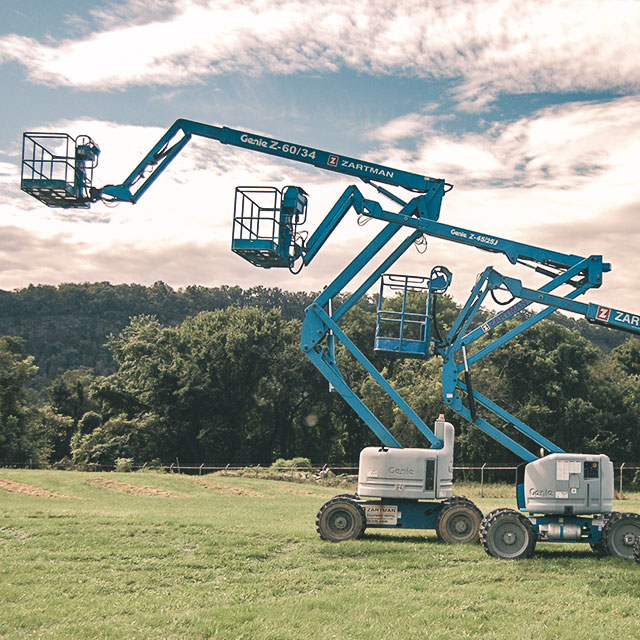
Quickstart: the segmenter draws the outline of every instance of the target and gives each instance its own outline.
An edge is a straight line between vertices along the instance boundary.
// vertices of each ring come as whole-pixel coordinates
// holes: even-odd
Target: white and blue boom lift
[[[439,222],[441,201],[452,186],[444,181],[257,134],[180,119],[174,123],[122,184],[92,187],[93,173],[100,150],[90,137],[53,133],[24,133],[21,188],[48,206],[68,208],[88,207],[95,202],[137,202],[194,135],[354,177],[374,188],[392,203],[390,211],[368,198],[353,184],[346,189],[312,235],[301,230],[307,215],[307,193],[300,187],[236,187],[231,250],[259,268],[287,268],[296,273],[311,262],[349,211],[385,223],[377,234],[308,307],[302,327],[301,350],[380,440],[381,447],[367,447],[361,452],[357,494],[336,496],[321,507],[315,524],[322,539],[336,541],[359,538],[367,527],[433,529],[446,542],[474,542],[480,539],[489,555],[514,560],[531,556],[537,541],[589,543],[595,551],[631,559],[640,533],[640,514],[612,512],[614,489],[613,465],[606,455],[568,453],[472,387],[472,368],[482,359],[558,309],[584,316],[590,322],[640,335],[640,316],[623,311],[576,300],[587,291],[601,286],[603,274],[611,270],[600,255],[582,256],[562,253]],[[484,516],[469,499],[452,496],[454,427],[440,415],[432,431],[342,330],[340,321],[379,280],[380,288],[374,349],[398,356],[426,359],[436,354],[442,358],[442,385],[445,404],[525,461],[518,468],[516,488],[518,510],[500,508]],[[387,271],[410,247],[427,235],[506,256],[510,264],[528,266],[549,280],[534,290],[488,266],[479,276],[466,303],[446,335],[442,335],[435,319],[436,298],[448,289],[453,275],[445,266],[434,266],[427,278],[392,274]],[[430,448],[405,448],[357,395],[339,369],[335,350],[340,342],[430,443]],[[497,290],[512,297],[505,310],[485,322],[474,320],[487,295],[494,297]],[[534,303],[542,306],[541,312],[520,315],[522,322],[492,340],[492,330]],[[427,296],[425,313],[408,312],[407,301],[416,289]],[[504,432],[510,426],[532,441],[532,448],[548,453],[540,458]],[[401,299],[399,312],[384,304],[385,294]],[[408,195],[402,199],[383,185],[403,188]],[[344,290],[358,276],[361,280],[350,295]],[[340,294],[342,303],[334,310],[331,302]],[[500,426],[488,422],[489,415],[497,416]]]

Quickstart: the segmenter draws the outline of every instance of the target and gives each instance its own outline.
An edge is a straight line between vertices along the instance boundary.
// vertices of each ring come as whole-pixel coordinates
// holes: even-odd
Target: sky
[[[602,286],[582,299],[640,313],[640,294],[636,285],[640,234],[640,2],[633,0],[433,0],[326,0],[320,4],[291,0],[2,0],[0,6],[0,290],[66,282],[167,283],[173,287],[235,285],[318,291],[328,284],[381,227],[377,220],[360,227],[354,214],[346,217],[315,260],[297,276],[284,269],[258,269],[230,251],[234,192],[236,185],[301,186],[309,193],[308,231],[312,232],[353,179],[204,139],[194,139],[136,205],[95,203],[89,210],[50,209],[19,190],[23,131],[53,131],[90,136],[102,149],[93,185],[120,184],[175,119],[182,118],[244,130],[445,180],[455,186],[443,199],[440,222],[580,256],[600,255],[613,266]],[[529,270],[511,266],[505,257],[430,238],[426,253],[411,248],[392,271],[427,276],[434,265],[446,265],[454,274],[450,294],[463,303],[480,271],[489,265],[532,286],[545,281]],[[380,199],[370,186],[358,184],[367,198]]]

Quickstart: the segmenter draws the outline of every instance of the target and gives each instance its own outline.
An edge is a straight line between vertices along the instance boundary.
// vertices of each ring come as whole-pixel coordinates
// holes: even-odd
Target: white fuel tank
[[[549,514],[598,514],[611,512],[613,507],[614,483],[613,465],[606,455],[554,453],[526,465],[524,472],[524,494],[526,510],[530,513]]]
[[[392,449],[369,447],[362,450],[360,455],[358,489],[358,495],[364,497],[385,497],[409,499],[438,499],[452,497],[454,428],[453,424],[437,419],[434,430],[436,436],[443,441],[444,445],[442,449],[424,449],[416,448]]]

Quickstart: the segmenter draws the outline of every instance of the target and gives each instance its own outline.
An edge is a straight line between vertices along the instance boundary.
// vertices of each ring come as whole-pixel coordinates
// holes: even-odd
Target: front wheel
[[[504,508],[492,511],[483,520],[480,529],[480,539],[488,555],[499,558],[515,560],[530,557],[533,553],[537,540],[535,531],[529,519],[523,515],[511,509]]]
[[[360,538],[363,534],[366,526],[366,516],[363,508],[353,499],[342,497],[337,497],[330,500],[321,507],[316,517],[316,528],[321,538],[333,542],[338,542]]]
[[[636,542],[634,546],[634,558],[636,563],[640,564],[640,536],[639,536],[636,541]]]
[[[457,497],[446,500],[437,518],[436,525],[436,532],[438,539],[448,543],[477,543],[479,539],[480,525],[483,517],[481,512],[472,501],[462,497]]]
[[[633,559],[635,551],[634,548],[638,539],[640,539],[640,515],[635,513],[614,513],[606,522],[603,528],[602,535],[602,540],[603,544],[607,550],[612,556],[629,559]]]

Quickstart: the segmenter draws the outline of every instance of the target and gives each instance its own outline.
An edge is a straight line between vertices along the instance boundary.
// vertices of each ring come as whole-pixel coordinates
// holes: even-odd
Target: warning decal
[[[582,465],[581,461],[565,460],[557,460],[556,465],[556,480],[561,481],[568,481],[570,474],[582,474]]]

